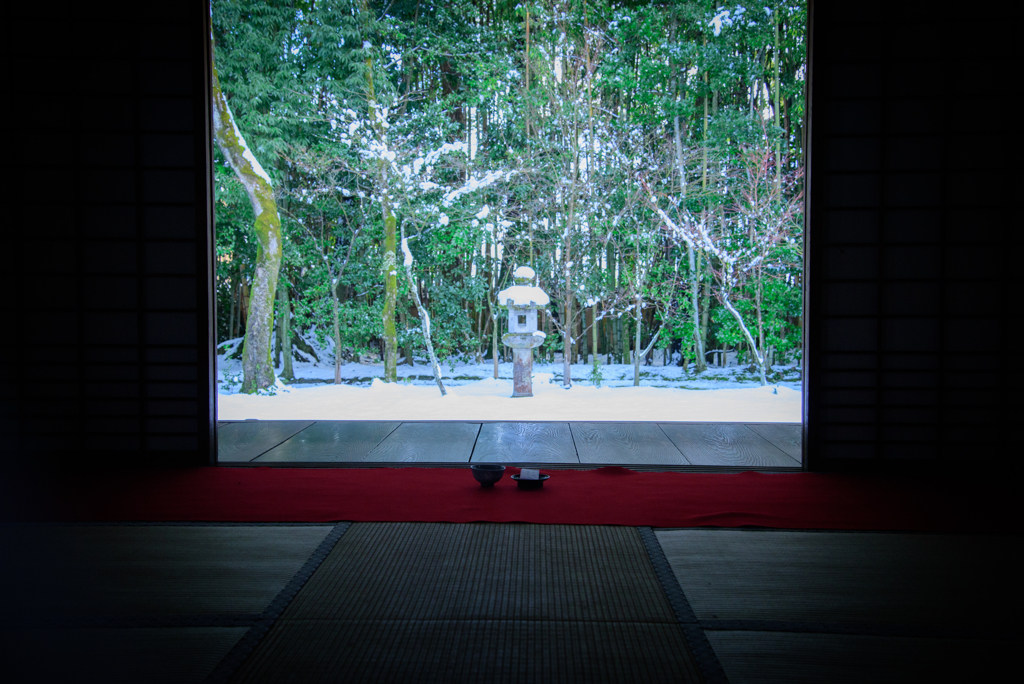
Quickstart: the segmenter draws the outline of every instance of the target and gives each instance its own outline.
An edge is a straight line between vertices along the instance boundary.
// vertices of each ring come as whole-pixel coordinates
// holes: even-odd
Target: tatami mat
[[[707,635],[731,684],[864,684],[963,682],[988,682],[1014,679],[1012,674],[1020,644],[1009,639],[985,641],[955,638],[888,637],[864,635],[737,631],[708,631]]]
[[[0,611],[30,615],[34,621],[46,618],[93,618],[109,616],[258,615],[270,603],[331,530],[332,526],[110,526],[32,526],[0,527],[0,545],[4,550],[5,573],[18,581],[19,591]]]
[[[282,617],[290,619],[533,619],[655,622],[676,622],[634,527],[507,524],[385,523],[354,523]]]
[[[1017,579],[1012,571],[1021,544],[1006,536],[697,529],[655,532],[698,620],[759,620],[902,625],[934,628],[976,625],[980,619],[996,627],[1017,619],[1016,612],[998,609],[1011,596],[1018,596]]]
[[[700,682],[700,673],[717,682],[896,682],[999,681],[1021,644],[1018,536],[722,529],[649,530],[628,527],[474,523],[346,523],[339,525],[0,525],[1,577],[9,592],[0,606],[0,638],[14,681],[145,682],[237,681],[242,682]]]
[[[697,674],[678,625],[635,528],[615,527],[507,524],[356,523],[351,527],[237,674],[236,681],[279,681],[294,662],[305,662],[304,681],[482,681],[563,681],[614,682],[697,681]]]
[[[687,656],[680,628],[669,624],[603,622],[558,622],[523,620],[283,620],[237,674],[233,682],[267,682],[300,681],[288,677],[301,671],[301,682],[312,684],[331,682],[464,683],[498,684],[507,682],[675,684],[700,681]]]
[[[12,649],[4,659],[4,674],[8,682],[27,682],[81,684],[185,684],[203,682],[246,631],[246,627],[179,627],[175,628],[21,628],[0,630],[4,649]],[[18,654],[19,658],[11,658],[9,654]]]

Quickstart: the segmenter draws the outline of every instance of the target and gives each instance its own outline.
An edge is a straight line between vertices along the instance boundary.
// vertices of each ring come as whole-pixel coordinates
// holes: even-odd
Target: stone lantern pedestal
[[[499,292],[498,303],[509,307],[508,332],[503,335],[502,340],[505,345],[513,349],[513,397],[532,397],[532,349],[542,345],[546,337],[545,333],[538,330],[538,308],[547,305],[550,301],[548,295],[539,288],[531,285],[536,273],[530,268],[522,266],[514,270],[513,277],[516,284]]]

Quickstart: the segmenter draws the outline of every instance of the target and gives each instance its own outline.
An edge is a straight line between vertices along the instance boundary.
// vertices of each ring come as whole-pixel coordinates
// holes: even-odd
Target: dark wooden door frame
[[[216,315],[216,276],[215,265],[216,247],[214,197],[212,114],[210,85],[212,74],[212,55],[209,37],[212,33],[210,0],[199,0],[197,6],[201,15],[202,45],[202,62],[196,66],[202,68],[203,101],[195,104],[196,117],[202,121],[198,129],[204,134],[196,137],[197,155],[201,173],[197,173],[197,197],[204,197],[205,203],[196,209],[205,225],[206,244],[205,261],[200,272],[206,275],[207,311],[207,343],[208,365],[207,389],[209,399],[207,432],[210,446],[208,465],[218,465],[217,450]],[[805,177],[803,302],[801,378],[802,382],[802,417],[803,431],[801,468],[806,471],[813,467],[812,444],[817,435],[811,428],[812,421],[816,419],[816,412],[813,408],[809,363],[810,351],[818,339],[811,334],[812,307],[810,269],[812,258],[811,226],[812,208],[811,204],[813,124],[813,68],[814,0],[808,0],[808,14],[805,92],[804,151]]]

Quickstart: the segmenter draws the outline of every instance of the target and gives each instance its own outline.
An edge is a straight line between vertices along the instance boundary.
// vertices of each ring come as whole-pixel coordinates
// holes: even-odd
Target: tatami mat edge
[[[348,530],[351,523],[343,522],[337,524],[288,583],[244,635],[218,664],[205,680],[205,684],[219,684],[228,680],[235,671],[256,648],[273,626],[277,619],[319,567],[340,539]]]

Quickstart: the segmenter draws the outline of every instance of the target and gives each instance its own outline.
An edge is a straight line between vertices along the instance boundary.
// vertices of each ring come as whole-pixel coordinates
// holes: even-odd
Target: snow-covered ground
[[[602,380],[600,388],[591,381],[592,365],[572,365],[573,387],[562,388],[562,364],[535,363],[533,377],[534,397],[512,399],[512,363],[500,363],[498,380],[493,378],[493,363],[442,365],[442,375],[449,394],[442,398],[426,361],[417,358],[415,366],[398,365],[398,384],[382,383],[383,364],[346,363],[340,370],[344,384],[334,385],[333,363],[294,363],[296,381],[288,387],[279,380],[274,395],[244,395],[238,393],[241,377],[240,361],[218,356],[219,419],[223,420],[268,419],[371,420],[488,420],[801,422],[801,382],[796,367],[776,367],[771,384],[761,388],[755,373],[734,364],[697,375],[676,366],[641,366],[641,387],[632,387],[633,365],[601,365]]]

